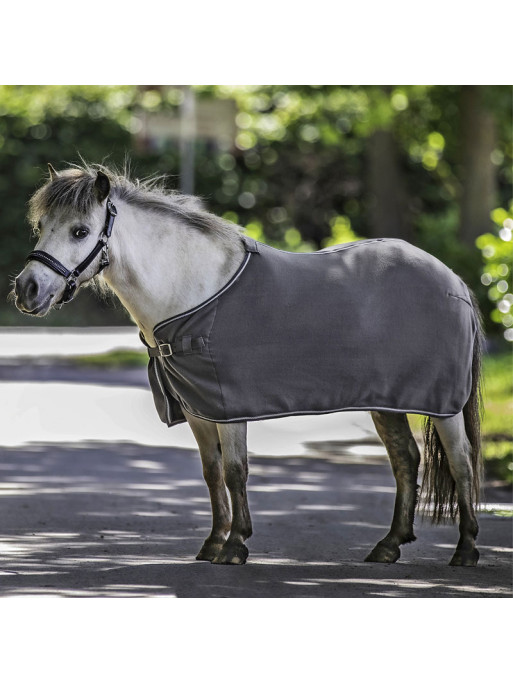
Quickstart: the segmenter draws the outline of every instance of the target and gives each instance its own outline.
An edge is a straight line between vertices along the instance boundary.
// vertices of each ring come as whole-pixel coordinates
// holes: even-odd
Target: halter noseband
[[[97,275],[109,264],[108,245],[108,240],[111,235],[115,218],[117,214],[116,208],[109,198],[107,199],[106,218],[104,228],[96,245],[88,255],[77,267],[70,271],[62,263],[46,252],[39,250],[32,251],[27,257],[26,263],[32,260],[41,262],[66,279],[66,287],[62,296],[54,307],[59,308],[65,303],[70,302],[75,293],[77,285],[76,280],[87,268],[93,261],[100,252],[102,252]]]

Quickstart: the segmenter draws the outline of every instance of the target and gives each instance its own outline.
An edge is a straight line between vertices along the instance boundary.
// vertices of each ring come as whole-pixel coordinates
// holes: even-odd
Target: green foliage
[[[496,434],[512,434],[513,430],[513,357],[508,353],[484,356],[483,367],[485,413],[483,425],[484,433],[489,435]]]
[[[263,239],[273,244],[287,245],[286,232],[295,228],[310,249],[320,247],[324,239],[331,237],[330,221],[339,215],[347,215],[353,224],[361,215],[361,207],[357,195],[361,192],[362,158],[362,141],[353,133],[353,126],[365,117],[369,109],[368,98],[364,90],[329,86],[316,87],[300,86],[219,86],[209,88],[208,93],[217,97],[235,99],[237,106],[235,149],[224,151],[208,165],[209,178],[204,177],[203,163],[198,164],[198,192],[207,197],[211,206],[222,213],[234,213],[240,225],[261,224]],[[221,181],[213,196],[211,186],[217,165],[222,167]]]
[[[481,264],[479,253],[462,243],[458,236],[459,224],[459,212],[457,206],[452,205],[444,213],[427,213],[419,216],[418,225],[417,244],[422,248],[435,256],[456,272],[468,284],[475,287],[476,281],[476,275]]]
[[[331,236],[322,241],[322,248],[327,248],[335,246],[339,244],[357,241],[362,239],[352,230],[350,219],[346,216],[336,216],[330,220]]]
[[[492,218],[497,227],[497,234],[488,233],[481,235],[475,242],[481,253],[484,264],[481,273],[481,283],[487,288],[488,299],[494,304],[489,317],[493,322],[502,325],[504,338],[513,343],[513,294],[511,290],[511,278],[513,266],[513,202],[508,211],[502,208],[498,208],[492,212]]]

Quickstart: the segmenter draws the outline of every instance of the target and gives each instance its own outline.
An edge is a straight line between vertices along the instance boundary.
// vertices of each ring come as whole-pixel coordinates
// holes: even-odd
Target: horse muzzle
[[[47,282],[36,277],[34,271],[29,265],[16,277],[14,290],[16,307],[23,313],[36,316],[42,316],[46,315],[52,306],[58,299],[61,293],[62,287],[55,288],[55,283],[51,281]]]

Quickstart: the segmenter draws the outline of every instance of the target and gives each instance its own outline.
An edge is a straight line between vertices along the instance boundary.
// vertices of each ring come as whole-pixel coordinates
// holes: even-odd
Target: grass
[[[497,434],[505,434],[512,438],[513,434],[513,360],[511,354],[502,354],[498,355],[485,357],[483,363],[484,390],[483,394],[485,409],[485,414],[483,424],[483,433],[488,435]]]
[[[147,353],[128,350],[120,350],[101,354],[86,356],[78,356],[72,358],[72,362],[76,365],[80,366],[106,368],[116,368],[146,366],[148,362],[148,357]]]
[[[488,477],[506,481],[513,482],[513,360],[510,353],[484,357],[483,365],[483,375],[484,381],[483,394],[485,413],[483,423],[483,453],[485,461],[485,466]]]

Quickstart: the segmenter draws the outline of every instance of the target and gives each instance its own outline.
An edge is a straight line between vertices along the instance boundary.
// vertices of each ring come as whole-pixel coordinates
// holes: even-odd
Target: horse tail
[[[446,453],[431,418],[426,418],[424,425],[424,470],[421,491],[423,514],[430,515],[433,523],[438,524],[448,519],[454,520],[457,513],[457,496],[455,482],[450,471]],[[484,339],[481,314],[475,296],[469,291],[473,307],[476,330],[473,349],[471,393],[463,409],[463,414],[466,434],[471,448],[472,479],[471,484],[471,500],[474,507],[479,503],[483,468],[481,441],[482,399],[482,356]]]

